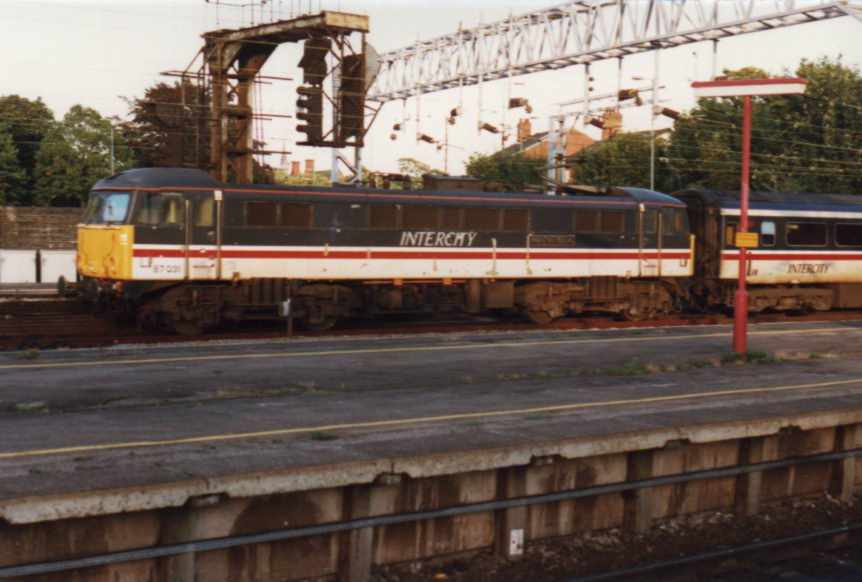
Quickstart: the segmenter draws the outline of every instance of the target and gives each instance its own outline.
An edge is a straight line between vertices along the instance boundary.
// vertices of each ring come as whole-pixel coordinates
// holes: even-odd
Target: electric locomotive
[[[686,285],[694,271],[694,257],[685,204],[670,196],[638,188],[616,188],[554,196],[526,192],[504,193],[382,190],[341,187],[327,188],[221,184],[200,170],[151,168],[125,171],[95,184],[78,235],[78,278],[83,295],[96,303],[133,313],[142,327],[171,328],[181,333],[197,333],[229,322],[278,317],[280,307],[289,303],[292,316],[311,329],[329,328],[340,318],[384,313],[507,310],[521,312],[535,322],[546,323],[570,313],[605,312],[636,319],[676,310],[687,295]]]

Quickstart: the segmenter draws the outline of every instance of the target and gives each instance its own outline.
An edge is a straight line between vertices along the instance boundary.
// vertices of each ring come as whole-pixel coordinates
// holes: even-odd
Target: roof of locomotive
[[[768,210],[807,211],[829,211],[862,212],[862,196],[847,194],[830,194],[791,192],[751,192],[749,196],[750,208]],[[700,198],[705,204],[723,209],[738,209],[740,205],[740,193],[706,189],[687,189],[673,194],[681,198],[691,197]]]
[[[396,197],[425,198],[429,200],[454,199],[464,201],[531,202],[603,204],[617,206],[634,206],[640,203],[665,206],[683,206],[682,202],[666,194],[642,188],[616,187],[608,188],[594,194],[581,194],[554,196],[530,192],[455,192],[420,190],[402,191],[364,188],[360,191],[350,186],[321,187],[261,184],[223,184],[202,170],[183,168],[141,168],[124,171],[94,184],[93,190],[140,189],[222,189],[228,192],[262,192],[306,194],[312,196],[318,193],[351,195],[380,194]]]

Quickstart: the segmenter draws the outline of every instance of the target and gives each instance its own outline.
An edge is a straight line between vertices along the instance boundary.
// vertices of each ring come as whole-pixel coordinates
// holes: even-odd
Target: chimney
[[[603,123],[602,132],[602,139],[606,140],[619,133],[622,127],[622,115],[620,111],[615,109],[612,109],[605,112],[602,118]]]
[[[305,160],[305,175],[309,177],[313,175],[314,173],[314,160],[312,159],[309,159]]]
[[[293,176],[299,176],[300,174],[300,161],[296,160],[295,161],[291,161],[291,168],[290,175]]]
[[[529,118],[523,118],[518,122],[517,127],[517,142],[521,143],[527,140],[532,134],[531,122]]]

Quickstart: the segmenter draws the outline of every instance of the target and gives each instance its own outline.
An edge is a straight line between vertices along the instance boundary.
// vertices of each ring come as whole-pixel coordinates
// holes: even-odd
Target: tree
[[[526,158],[522,153],[511,153],[499,152],[491,155],[474,154],[469,159],[466,167],[468,175],[482,180],[488,184],[490,189],[514,191],[524,190],[528,185],[537,186],[543,184],[543,177],[546,161]]]
[[[5,126],[4,133],[9,136],[15,149],[19,168],[23,173],[23,179],[15,181],[6,186],[6,203],[27,204],[32,203],[35,180],[36,160],[41,142],[54,123],[54,114],[40,99],[32,100],[16,95],[0,96],[0,123]]]
[[[619,133],[607,140],[598,142],[580,151],[569,162],[575,181],[579,184],[598,186],[624,186],[650,188],[650,135],[647,131],[635,133]],[[664,139],[655,137],[656,190],[669,191],[676,189],[675,176],[670,172],[665,154],[667,145]]]
[[[122,125],[123,134],[136,153],[136,165],[142,167],[193,167],[208,169],[210,164],[210,150],[209,95],[208,90],[188,82],[172,84],[159,83],[146,89],[143,98],[126,98],[132,120]]]
[[[12,193],[20,191],[26,183],[27,177],[18,160],[18,152],[11,134],[5,125],[0,124],[0,204],[5,204],[7,200],[12,200]]]
[[[42,204],[66,205],[83,203],[94,182],[111,174],[111,121],[103,117],[93,109],[75,104],[60,122],[56,124],[45,137],[37,157],[36,202]],[[120,135],[114,135],[114,167],[116,172],[131,166],[133,161],[129,149]]]
[[[794,74],[809,80],[805,95],[773,96],[753,99],[753,116],[751,184],[753,190],[862,193],[862,82],[862,76],[857,69],[824,58],[816,62],[803,61]],[[679,183],[731,190],[740,188],[742,98],[701,99],[696,108],[676,122],[668,155]],[[751,78],[768,76],[762,71],[748,68],[726,73],[732,78]]]

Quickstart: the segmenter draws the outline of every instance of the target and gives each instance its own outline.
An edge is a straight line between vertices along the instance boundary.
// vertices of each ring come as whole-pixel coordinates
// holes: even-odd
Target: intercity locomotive
[[[221,184],[199,170],[154,168],[125,171],[95,184],[78,235],[78,274],[81,291],[90,300],[134,313],[142,327],[172,328],[181,333],[197,333],[229,322],[276,317],[289,300],[291,314],[310,329],[326,329],[343,317],[384,313],[506,310],[519,312],[542,324],[570,313],[605,312],[640,319],[680,308],[695,267],[686,206],[674,197],[644,189],[618,188],[556,196],[533,193],[448,192]]]

